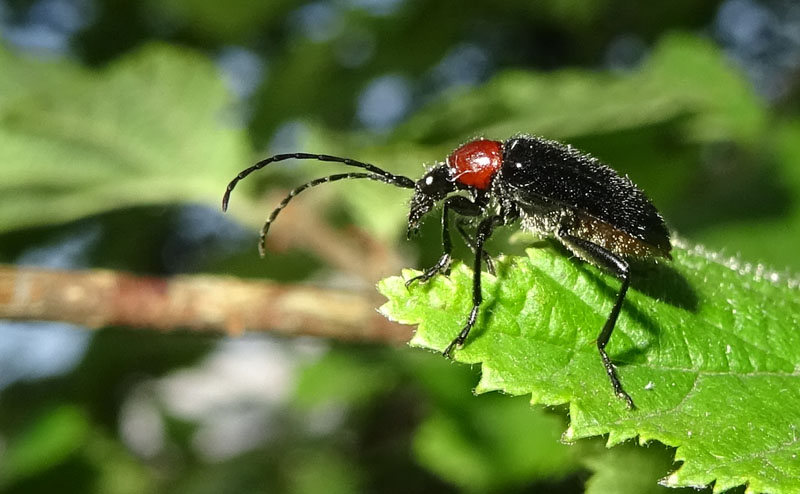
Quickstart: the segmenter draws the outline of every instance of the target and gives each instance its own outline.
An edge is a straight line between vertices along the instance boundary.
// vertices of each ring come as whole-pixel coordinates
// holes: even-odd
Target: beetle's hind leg
[[[610,272],[621,279],[622,283],[614,305],[596,341],[597,347],[602,361],[616,396],[624,400],[630,410],[635,408],[632,398],[623,388],[613,364],[606,353],[605,348],[613,331],[628,289],[630,281],[630,273],[629,264],[626,260],[604,248],[589,241],[570,235],[566,229],[562,228],[558,234],[558,238],[567,247],[583,259],[597,266]]]

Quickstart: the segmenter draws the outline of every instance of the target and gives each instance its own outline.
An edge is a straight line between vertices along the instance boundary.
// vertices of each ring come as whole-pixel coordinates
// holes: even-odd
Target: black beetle
[[[291,159],[307,159],[341,163],[366,170],[366,172],[336,174],[314,180],[295,188],[270,215],[261,232],[260,251],[264,255],[264,240],[271,223],[294,196],[311,187],[341,179],[360,178],[384,182],[398,187],[414,189],[408,220],[408,237],[417,230],[421,220],[438,202],[442,202],[442,255],[436,264],[405,283],[425,282],[437,274],[448,272],[451,263],[450,212],[459,215],[458,230],[474,253],[473,304],[465,325],[443,352],[445,356],[464,344],[475,322],[481,303],[481,264],[484,259],[489,270],[493,271],[492,260],[484,250],[484,244],[496,227],[520,220],[522,227],[542,235],[553,236],[578,257],[615,275],[622,281],[616,300],[596,342],[599,353],[616,395],[624,400],[630,409],[634,407],[631,397],[623,389],[605,349],[613,330],[630,283],[629,259],[637,258],[671,257],[670,235],[662,217],[640,189],[600,161],[567,145],[535,136],[518,135],[503,142],[479,138],[460,146],[449,155],[446,161],[432,168],[417,181],[387,172],[375,166],[350,159],[321,154],[296,153],[276,155],[261,161],[239,173],[229,184],[223,198],[222,208],[226,211],[231,191],[241,179],[271,163]],[[479,220],[474,238],[470,238],[463,227],[469,219]]]

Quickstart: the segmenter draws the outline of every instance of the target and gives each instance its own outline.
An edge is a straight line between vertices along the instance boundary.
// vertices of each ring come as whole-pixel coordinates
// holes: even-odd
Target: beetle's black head
[[[408,224],[408,237],[417,232],[422,217],[432,209],[437,202],[445,198],[448,194],[456,189],[456,185],[450,169],[446,164],[440,164],[430,170],[417,181],[415,185],[415,192],[411,200]]]

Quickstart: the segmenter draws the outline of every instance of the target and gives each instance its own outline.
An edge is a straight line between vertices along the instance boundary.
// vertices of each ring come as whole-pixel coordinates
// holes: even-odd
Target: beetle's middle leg
[[[477,251],[474,243],[469,234],[465,229],[465,220],[462,218],[457,221],[456,228],[463,240],[466,246],[475,254]],[[481,254],[484,261],[490,274],[495,275],[496,271],[494,261],[491,255],[484,249]]]

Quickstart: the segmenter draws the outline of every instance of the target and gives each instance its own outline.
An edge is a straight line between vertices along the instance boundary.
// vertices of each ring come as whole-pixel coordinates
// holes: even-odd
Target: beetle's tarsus
[[[452,354],[455,347],[459,347],[462,345],[458,342],[458,338],[456,338],[449,344],[448,345],[442,353],[443,356],[449,359],[453,358]]]
[[[450,275],[451,256],[445,253],[437,262],[435,265],[428,269],[420,275],[414,277],[406,281],[405,283],[406,289],[415,282],[425,283],[438,274]]]
[[[598,348],[601,358],[603,364],[612,386],[615,396],[625,401],[627,408],[631,410],[636,409],[636,407],[630,395],[624,390],[620,381],[617,375],[616,368],[610,360],[607,354],[603,348]]]

